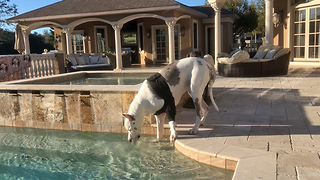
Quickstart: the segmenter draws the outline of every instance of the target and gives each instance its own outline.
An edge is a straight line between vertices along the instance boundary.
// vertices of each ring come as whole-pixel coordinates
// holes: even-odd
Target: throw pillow
[[[278,51],[280,49],[273,49],[269,51],[268,51],[264,58],[265,59],[273,59],[273,58]]]
[[[264,58],[268,51],[258,51],[254,57],[252,58],[255,59],[263,59]]]
[[[68,58],[72,65],[73,66],[79,65],[78,64],[76,58],[72,56],[68,56],[70,57]]]
[[[88,57],[84,57],[84,58],[86,65],[90,64],[89,55]]]
[[[90,56],[89,59],[90,64],[97,64],[98,60],[99,60],[99,56]]]
[[[84,57],[80,56],[78,57],[76,57],[76,59],[79,65],[85,65],[86,63],[84,59]]]
[[[290,51],[290,49],[289,48],[286,48],[282,49],[275,54],[274,59],[278,58],[284,55],[289,53]]]
[[[107,58],[105,57],[101,58],[100,57],[97,63],[98,64],[107,64]]]

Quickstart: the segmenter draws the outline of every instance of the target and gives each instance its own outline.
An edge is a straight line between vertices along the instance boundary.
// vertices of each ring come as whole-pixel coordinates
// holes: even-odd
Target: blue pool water
[[[151,136],[142,136],[141,140],[135,145],[130,144],[127,140],[127,134],[92,133],[68,131],[42,130],[22,128],[8,128],[0,127],[0,179],[46,180],[107,179],[132,180],[141,179],[164,180],[208,179],[213,180],[228,180],[232,179],[232,172],[219,169],[198,163],[184,156],[174,149],[171,143],[167,142],[157,143],[153,143],[155,137]]]

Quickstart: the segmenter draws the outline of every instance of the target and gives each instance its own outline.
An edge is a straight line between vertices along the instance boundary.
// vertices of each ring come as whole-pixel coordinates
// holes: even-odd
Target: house
[[[29,41],[28,36],[32,30],[44,27],[53,27],[57,50],[64,50],[67,54],[78,53],[100,53],[113,50],[116,54],[117,64],[117,69],[122,69],[122,51],[133,51],[132,59],[132,63],[146,64],[169,63],[184,57],[189,53],[193,51],[199,51],[203,53],[215,54],[214,38],[214,24],[215,12],[211,6],[206,6],[190,7],[173,0],[64,0],[11,18],[7,21],[17,23],[22,27],[26,46],[25,52],[30,53]],[[232,47],[233,39],[233,34],[232,27],[237,15],[222,9],[221,14],[221,51],[226,52],[230,52]]]
[[[285,0],[283,1],[273,1],[273,12],[272,21],[274,26],[272,26],[273,32],[273,44],[279,45],[290,48],[292,53],[291,54],[291,58],[293,61],[318,62],[320,61],[320,0]],[[266,0],[271,1],[273,0]]]

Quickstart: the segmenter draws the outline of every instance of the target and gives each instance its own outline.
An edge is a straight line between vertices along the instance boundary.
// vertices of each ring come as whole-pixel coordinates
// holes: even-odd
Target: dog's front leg
[[[162,139],[163,136],[164,122],[166,115],[167,114],[163,113],[159,115],[155,115],[157,126],[157,142],[161,141],[159,140]]]
[[[170,121],[169,123],[170,129],[170,142],[174,142],[177,138],[176,125],[174,121]]]

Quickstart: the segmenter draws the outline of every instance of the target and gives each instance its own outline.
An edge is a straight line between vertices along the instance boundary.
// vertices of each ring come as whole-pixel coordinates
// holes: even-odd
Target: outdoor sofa
[[[240,50],[232,52],[228,57],[227,54],[223,53],[218,58],[218,72],[220,76],[233,77],[258,77],[275,76],[286,75],[288,72],[289,63],[290,59],[290,49],[286,48],[282,48],[281,46],[260,46],[257,52],[253,58],[250,58],[250,54],[245,51]]]
[[[113,70],[114,68],[114,66],[110,63],[110,59],[106,56],[102,56],[104,55],[100,53],[94,54],[85,53],[79,54],[81,53],[77,54],[70,54],[67,56],[66,63],[67,68],[68,72],[81,71],[85,71],[104,70]]]

